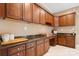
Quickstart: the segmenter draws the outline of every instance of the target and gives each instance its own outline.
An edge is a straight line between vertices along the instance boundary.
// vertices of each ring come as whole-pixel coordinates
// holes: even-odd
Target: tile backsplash
[[[74,32],[75,34],[75,26],[69,26],[65,27],[58,27],[57,29],[58,33],[73,33]]]
[[[42,33],[51,33],[51,31],[53,28],[54,27],[50,27],[45,25],[37,24],[29,23],[21,21],[17,21],[10,19],[7,18],[6,20],[0,19],[0,33],[12,33],[16,35],[14,36],[26,35],[30,35]]]

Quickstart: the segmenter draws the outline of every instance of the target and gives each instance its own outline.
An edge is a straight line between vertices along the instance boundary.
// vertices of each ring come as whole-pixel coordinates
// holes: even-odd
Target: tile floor
[[[75,49],[62,46],[57,45],[57,46],[52,47],[51,45],[48,51],[44,56],[79,56],[79,48],[77,48]]]

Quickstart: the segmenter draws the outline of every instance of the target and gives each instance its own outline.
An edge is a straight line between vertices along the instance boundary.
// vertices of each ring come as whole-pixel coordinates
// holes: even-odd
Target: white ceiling
[[[79,3],[39,3],[40,6],[52,13],[57,13],[65,10],[79,6]]]

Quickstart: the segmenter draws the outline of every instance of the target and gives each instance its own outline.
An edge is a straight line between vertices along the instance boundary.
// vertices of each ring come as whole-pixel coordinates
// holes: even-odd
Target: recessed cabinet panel
[[[23,20],[25,21],[32,22],[32,4],[30,3],[24,3],[23,6]]]
[[[36,54],[36,47],[33,47],[26,50],[26,56],[35,56]]]
[[[66,44],[68,47],[75,48],[75,40],[74,39],[76,38],[72,37],[66,37]]]
[[[75,13],[70,13],[72,14],[68,14],[67,17],[67,25],[74,26],[75,24]]]
[[[46,12],[46,24],[52,26],[54,26],[54,16],[53,16],[50,14]]]
[[[20,3],[7,3],[6,6],[7,10],[6,14],[8,14],[6,16],[13,19],[17,19],[21,20],[22,18],[22,4]]]
[[[66,16],[60,16],[59,19],[59,26],[66,26],[68,24],[66,23],[67,19]]]
[[[40,22],[41,24],[45,24],[46,20],[45,22],[45,11],[44,10],[40,8]]]
[[[5,4],[4,3],[0,3],[0,17],[5,17]]]
[[[35,23],[39,23],[40,20],[39,19],[40,11],[39,13],[40,9],[39,11],[40,8],[35,4],[33,4],[33,22]]]
[[[45,39],[45,52],[47,52],[49,48],[49,39]]]
[[[43,55],[44,51],[44,43],[43,43],[39,45],[37,45],[37,56],[39,56]]]
[[[65,45],[66,44],[66,40],[65,37],[61,36],[63,37],[58,37],[58,44],[61,45]]]

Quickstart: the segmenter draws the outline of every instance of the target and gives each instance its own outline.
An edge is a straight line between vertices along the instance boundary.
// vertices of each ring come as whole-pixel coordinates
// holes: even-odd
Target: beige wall
[[[29,23],[21,21],[17,21],[10,19],[5,19],[7,20],[0,19],[0,33],[5,33],[3,32],[10,33],[14,33],[16,35],[14,36],[25,35],[32,35],[30,34],[34,35],[33,34],[46,33],[50,33],[53,28],[48,26],[37,24]]]
[[[69,26],[67,27],[58,27],[57,29],[58,33],[71,33],[75,32],[75,26]]]

